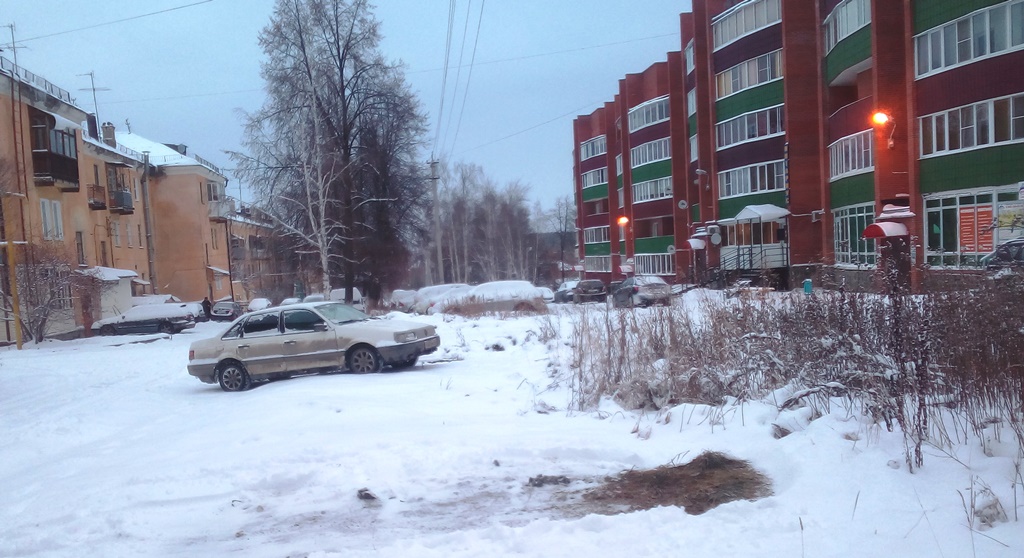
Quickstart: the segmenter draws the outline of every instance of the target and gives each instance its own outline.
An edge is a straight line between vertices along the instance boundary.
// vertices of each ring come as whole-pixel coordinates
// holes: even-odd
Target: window
[[[692,89],[687,92],[687,108],[688,116],[692,116],[696,114],[697,108],[696,89]]]
[[[144,247],[142,231],[141,230],[141,224],[140,224],[138,225],[137,226],[137,237],[139,240],[138,244],[139,248],[143,248]]]
[[[648,181],[641,182],[633,185],[632,192],[632,199],[633,203],[638,203],[660,199],[671,198],[673,186],[671,177],[664,177]]]
[[[588,272],[611,272],[611,256],[586,256],[584,259],[584,269]]]
[[[874,222],[874,203],[860,205],[841,208],[833,210],[833,231],[835,260],[837,264],[875,266],[877,258],[875,240],[861,238],[863,231]]]
[[[990,100],[929,115],[919,118],[921,144],[920,153],[922,157],[990,145],[1024,140],[1024,94]]]
[[[785,165],[783,160],[742,167],[718,173],[719,189],[719,198],[725,198],[734,196],[781,189],[785,189]]]
[[[1024,205],[1019,201],[1017,188],[1015,184],[1007,189],[981,190],[947,193],[940,196],[931,196],[925,199],[925,242],[926,264],[937,267],[980,267],[982,257],[990,253],[999,245],[1008,240],[1021,237],[1021,225],[1024,221]]]
[[[780,0],[758,0],[753,2],[749,2],[731,11],[713,23],[714,46],[716,50],[740,37],[764,27],[780,22]]]
[[[606,167],[601,167],[603,168],[593,170],[582,174],[582,187],[585,188],[601,184],[605,184],[608,182],[607,175],[607,171]]]
[[[689,138],[690,154],[690,161],[692,162],[697,161],[699,157],[698,136],[694,135]]]
[[[947,68],[968,63],[974,60],[1022,48],[1024,44],[1024,0],[1016,0],[983,9],[921,34],[915,38],[916,51],[916,73],[918,77]]]
[[[218,244],[218,233],[216,228],[211,228],[211,241],[212,247],[215,251],[219,249]]]
[[[637,274],[652,275],[674,275],[674,258],[673,254],[637,254],[634,256],[635,270]]]
[[[313,312],[306,310],[293,310],[283,312],[284,333],[290,333],[313,332],[318,324],[325,324],[324,320],[319,316]]]
[[[873,130],[866,130],[837,140],[829,148],[830,162],[830,178],[834,180],[841,177],[866,172],[873,170],[873,147],[874,141]]]
[[[606,198],[584,202],[585,214],[589,216],[591,215],[604,214],[608,213],[608,199]]]
[[[84,237],[82,231],[76,231],[75,236],[76,249],[77,263],[80,265],[87,265],[84,246]]]
[[[616,170],[616,176],[618,177],[622,176],[623,172],[622,161],[622,155],[618,154],[615,158]]]
[[[694,71],[695,67],[694,45],[694,41],[692,39],[686,46],[684,50],[685,72],[688,74]]]
[[[824,26],[826,53],[832,50],[842,40],[870,23],[871,9],[869,0],[845,0],[837,5],[826,18]]]
[[[607,152],[606,136],[599,136],[583,142],[580,146],[580,161],[584,160],[604,154]]]
[[[40,199],[40,210],[43,234],[44,240],[63,240],[64,234],[62,219],[61,202],[56,200]]]
[[[114,247],[121,247],[120,232],[120,223],[114,220],[111,224],[110,233],[112,241]]]
[[[72,297],[70,271],[66,265],[36,265],[31,269],[32,281],[35,285],[42,287],[55,295],[49,305],[50,309],[68,310],[72,308]]]
[[[588,228],[584,229],[584,244],[590,244],[609,242],[609,227],[607,226],[600,227]]]
[[[716,125],[717,145],[719,149],[743,142],[764,137],[780,134],[784,132],[783,105],[745,114],[720,123]]]
[[[669,116],[669,98],[665,96],[644,103],[630,109],[628,117],[629,130],[631,133],[644,127],[668,120]]]
[[[129,223],[126,223],[125,228],[126,237],[127,243],[127,247],[133,247],[133,237]]]
[[[653,162],[670,158],[670,146],[669,137],[646,143],[631,149],[631,167],[634,168]]]
[[[245,323],[243,329],[243,333],[245,337],[258,337],[279,334],[278,325],[279,317],[277,313],[271,313],[250,317]]]
[[[781,50],[779,50],[750,59],[720,73],[716,75],[717,83],[717,98],[720,99],[746,89],[781,78],[783,74]]]
[[[221,201],[224,197],[223,185],[215,182],[206,182],[207,201]]]

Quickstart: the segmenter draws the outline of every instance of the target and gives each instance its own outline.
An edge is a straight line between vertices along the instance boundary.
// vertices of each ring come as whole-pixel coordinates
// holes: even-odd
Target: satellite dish
[[[677,203],[679,210],[683,210],[687,209],[688,205],[687,201],[685,200],[679,200],[678,205]]]
[[[668,245],[666,249],[667,253],[672,254],[676,253],[676,249],[674,245]]]
[[[722,240],[721,234],[716,232],[710,236],[710,240],[712,244],[717,245],[721,244]]]

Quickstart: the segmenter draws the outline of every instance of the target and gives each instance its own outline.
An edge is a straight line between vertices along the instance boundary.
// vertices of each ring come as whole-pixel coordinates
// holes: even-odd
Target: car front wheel
[[[110,336],[116,334],[115,328],[111,325],[104,325],[99,330],[100,334],[104,336]]]
[[[223,391],[232,392],[245,391],[251,386],[251,378],[242,364],[234,361],[229,361],[224,363],[218,368],[217,375],[218,382]]]
[[[381,371],[382,365],[382,360],[376,350],[368,346],[363,345],[350,350],[346,358],[348,368],[352,373],[362,374]]]
[[[158,332],[166,334],[174,334],[174,327],[168,322],[163,322],[159,325]]]

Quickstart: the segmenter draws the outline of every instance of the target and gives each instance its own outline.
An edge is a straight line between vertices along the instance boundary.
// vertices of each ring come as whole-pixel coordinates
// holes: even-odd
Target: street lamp
[[[890,113],[883,110],[877,110],[872,114],[871,119],[872,125],[883,131],[886,126],[891,126],[887,143],[887,147],[890,149],[894,149],[894,142],[893,135],[895,130],[896,124]]]

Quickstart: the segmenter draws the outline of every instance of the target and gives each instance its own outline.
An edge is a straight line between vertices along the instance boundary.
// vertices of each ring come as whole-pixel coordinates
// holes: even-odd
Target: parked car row
[[[601,280],[593,279],[564,281],[554,293],[554,302],[559,303],[572,302],[578,304],[588,302],[606,302],[610,295],[614,307],[648,306],[657,304],[666,305],[671,304],[672,288],[661,277],[650,275],[638,275],[629,278],[619,283],[613,283],[610,287],[605,285]]]

